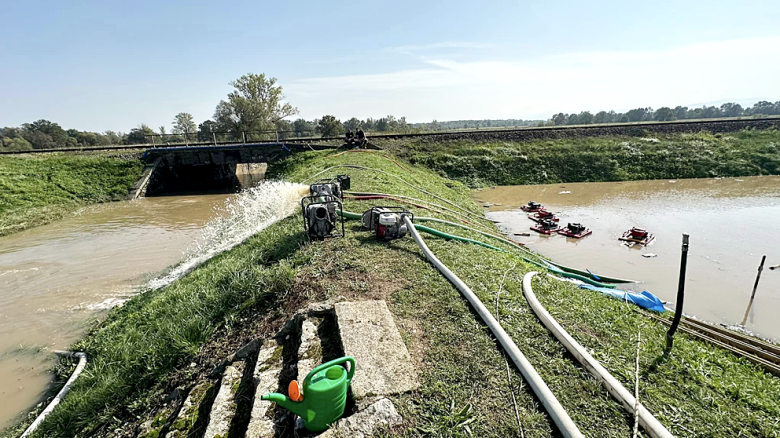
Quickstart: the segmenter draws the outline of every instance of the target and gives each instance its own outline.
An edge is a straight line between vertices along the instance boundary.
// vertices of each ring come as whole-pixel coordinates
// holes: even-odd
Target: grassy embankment
[[[780,132],[776,130],[744,130],[728,134],[694,133],[662,134],[647,132],[645,137],[613,136],[523,141],[494,141],[490,142],[462,140],[427,142],[424,138],[409,142],[400,140],[377,142],[409,160],[435,170],[447,177],[461,181],[471,186],[537,184],[571,182],[617,181],[653,179],[725,177],[780,174]]]
[[[138,424],[157,415],[168,394],[178,386],[188,388],[201,379],[214,379],[221,360],[251,338],[270,336],[297,309],[309,302],[341,296],[351,299],[386,299],[421,375],[420,391],[393,399],[406,421],[403,429],[384,432],[384,436],[457,436],[503,437],[519,435],[512,394],[516,401],[524,437],[554,437],[553,425],[518,372],[510,366],[511,385],[500,348],[460,294],[426,260],[411,238],[381,244],[354,222],[348,222],[346,238],[306,244],[297,216],[278,222],[231,251],[216,257],[169,287],[141,294],[114,312],[73,348],[88,352],[91,363],[70,394],[44,424],[37,437],[134,436]],[[671,356],[662,358],[666,327],[648,320],[622,303],[553,279],[538,277],[533,286],[543,305],[626,386],[632,389],[637,332],[641,332],[641,401],[678,437],[780,436],[780,380],[729,353],[679,333]],[[423,235],[433,252],[470,286],[495,314],[582,430],[589,437],[629,437],[633,421],[543,327],[530,310],[521,292],[521,277],[534,267],[519,260],[511,246],[498,244],[506,253]],[[374,153],[347,153],[335,158],[331,151],[300,154],[270,169],[271,173],[296,182],[335,164],[355,164],[381,169],[404,178],[446,198],[479,216],[480,212],[462,184],[439,177],[432,171],[404,164],[409,172]],[[353,190],[393,193],[442,203],[386,175],[357,169],[333,169],[328,175],[346,172],[352,176]],[[441,230],[479,240],[484,236],[439,224]],[[346,201],[345,209],[359,213],[375,203]],[[476,220],[479,227],[490,231],[492,223]],[[415,214],[453,218],[417,209]]]
[[[0,236],[47,223],[59,219],[65,215],[87,204],[120,200],[126,197],[129,189],[139,177],[143,166],[137,159],[127,159],[107,155],[95,156],[68,154],[49,154],[37,156],[0,156]]]

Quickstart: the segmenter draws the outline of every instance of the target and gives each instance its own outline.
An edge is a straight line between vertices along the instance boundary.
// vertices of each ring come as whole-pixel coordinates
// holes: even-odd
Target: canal
[[[676,301],[682,232],[690,233],[690,247],[684,313],[709,321],[729,325],[740,324],[745,313],[762,255],[767,255],[767,266],[780,264],[780,176],[740,178],[583,183],[496,187],[475,191],[474,198],[487,204],[487,215],[515,239],[544,255],[563,264],[613,276],[635,279],[644,282],[624,289],[649,290],[665,301]],[[745,328],[769,339],[780,339],[780,269],[772,271],[765,267],[757,292],[753,309]],[[518,207],[530,201],[539,202],[559,216],[561,225],[578,221],[593,230],[593,234],[578,240],[558,235],[544,236],[529,230],[533,223]],[[617,237],[633,226],[645,228],[657,237],[648,247],[625,246]],[[530,237],[514,235],[530,231]]]

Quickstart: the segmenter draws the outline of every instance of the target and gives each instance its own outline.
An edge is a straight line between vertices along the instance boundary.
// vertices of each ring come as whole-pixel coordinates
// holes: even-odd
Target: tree
[[[562,113],[558,113],[553,116],[552,119],[556,126],[557,125],[564,125],[566,122],[567,118],[566,114]]]
[[[657,121],[669,121],[674,120],[675,116],[674,112],[671,108],[667,107],[661,107],[655,111],[654,118]]]
[[[750,110],[751,115],[771,115],[778,114],[780,109],[775,107],[775,105],[770,102],[766,101],[760,101],[755,103]]]
[[[184,135],[185,140],[189,139],[189,135],[197,132],[197,127],[193,119],[192,115],[188,113],[183,112],[176,115],[174,119],[172,132],[175,134],[179,134]]]
[[[12,138],[8,137],[0,138],[0,147],[2,150],[11,152],[28,151],[33,149],[32,145],[26,140],[22,137],[16,137]]]
[[[158,129],[158,131],[161,136],[165,136],[166,134],[166,127],[163,125],[161,125]]]
[[[628,121],[632,122],[636,122],[641,121],[647,119],[648,113],[652,112],[652,108],[638,108],[628,111],[626,114]]]
[[[296,137],[304,137],[312,134],[315,125],[309,122],[302,118],[299,118],[293,122],[293,129]]]
[[[724,103],[720,108],[721,113],[725,117],[737,117],[742,116],[744,111],[741,105],[737,103]]]
[[[593,120],[593,114],[588,111],[584,111],[579,114],[577,118],[578,120],[578,124],[591,124]]]
[[[361,125],[361,124],[360,120],[354,117],[344,122],[344,126],[345,130],[350,131],[356,131]]]
[[[344,133],[343,124],[342,126],[341,122],[332,115],[325,115],[319,122],[317,126],[317,132],[319,132],[321,136],[326,137],[330,137],[339,135]]]
[[[125,143],[128,144],[141,144],[149,142],[151,138],[151,136],[155,134],[153,130],[149,126],[145,124],[141,124],[139,127],[131,129],[130,133],[126,136]]]
[[[593,117],[593,121],[592,122],[596,124],[608,123],[612,120],[609,120],[609,115],[610,114],[605,111],[600,111]]]
[[[575,125],[579,123],[579,118],[577,114],[576,113],[572,113],[572,114],[567,115],[566,124],[569,125]]]
[[[285,102],[282,87],[276,85],[277,78],[267,78],[265,74],[253,74],[249,73],[229,84],[234,87],[234,91],[228,94],[227,100],[220,101],[215,110],[214,119],[222,131],[230,131],[235,133],[255,131],[273,130],[276,122],[289,116],[298,114],[298,110]]]
[[[122,143],[123,138],[123,134],[109,130],[104,132],[104,136],[108,138],[109,144],[117,145]]]
[[[722,114],[719,108],[712,106],[708,106],[710,107],[704,107],[704,110],[702,116],[705,118],[712,118],[721,117]]]
[[[688,118],[688,107],[678,106],[674,109],[676,119],[680,120]]]
[[[198,133],[197,137],[198,141],[205,142],[209,142],[213,140],[212,133],[217,132],[218,128],[217,124],[211,120],[206,120],[198,126]]]

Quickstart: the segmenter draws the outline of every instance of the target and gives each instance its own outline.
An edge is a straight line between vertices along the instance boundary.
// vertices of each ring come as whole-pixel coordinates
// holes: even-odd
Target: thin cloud
[[[780,36],[747,40],[732,40],[697,44],[660,50],[621,52],[582,52],[528,59],[458,61],[444,57],[423,60],[423,67],[386,73],[304,79],[287,86],[288,96],[313,117],[328,113],[343,117],[392,114],[405,115],[411,120],[486,118],[525,118],[548,117],[554,112],[610,109],[621,110],[639,106],[663,106],[751,96],[780,97],[780,58],[766,55],[780,47]]]
[[[408,55],[413,55],[422,52],[427,52],[435,50],[448,49],[485,49],[491,47],[490,45],[481,43],[471,42],[441,42],[422,45],[409,45],[390,47],[384,49],[385,51]]]

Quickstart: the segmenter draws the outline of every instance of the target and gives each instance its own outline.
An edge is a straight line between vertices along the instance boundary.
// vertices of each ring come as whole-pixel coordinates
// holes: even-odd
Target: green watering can
[[[272,401],[301,417],[305,428],[313,432],[323,431],[343,416],[345,408],[348,388],[352,380],[355,370],[355,362],[353,357],[343,357],[320,365],[311,371],[304,380],[302,393],[296,381],[291,381],[288,390],[290,397],[277,393],[264,394],[260,399]],[[351,364],[349,371],[340,365],[347,362]]]

